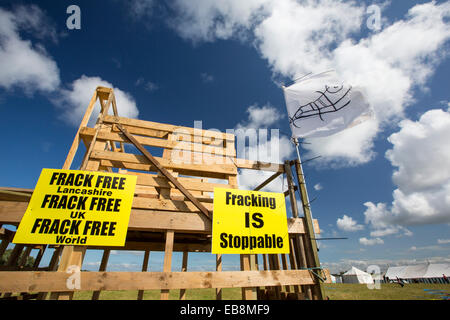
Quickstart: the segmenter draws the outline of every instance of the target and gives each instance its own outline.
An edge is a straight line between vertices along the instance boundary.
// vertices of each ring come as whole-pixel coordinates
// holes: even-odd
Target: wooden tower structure
[[[180,289],[180,299],[186,299],[186,290],[197,288],[216,288],[216,299],[222,299],[222,288],[242,287],[242,299],[324,299],[322,283],[330,279],[328,272],[320,267],[315,238],[320,231],[317,221],[311,219],[302,170],[298,161],[287,161],[282,164],[264,163],[236,158],[235,136],[231,134],[127,118],[119,116],[113,89],[97,87],[79,127],[62,168],[70,169],[76,153],[85,146],[85,152],[81,166],[75,169],[124,173],[138,176],[125,246],[118,247],[57,246],[12,244],[14,232],[4,226],[10,225],[18,226],[26,209],[33,190],[4,187],[0,188],[0,258],[10,248],[5,264],[0,266],[0,299],[71,299],[75,291],[93,291],[92,299],[99,299],[102,290],[136,290],[136,299],[142,299],[144,290],[160,290],[162,299],[169,299],[169,290]],[[270,178],[260,184],[255,190],[260,190],[282,174],[288,181],[285,196],[290,198],[292,217],[287,218],[290,246],[290,254],[240,255],[240,271],[222,271],[222,255],[216,255],[216,269],[209,271],[188,271],[188,253],[211,251],[213,200],[211,196],[214,187],[238,188],[237,179],[238,169],[261,170],[273,172]],[[143,251],[142,272],[106,272],[107,265],[111,250],[126,250]],[[81,268],[86,251],[95,249],[104,251],[98,272],[81,271],[79,275],[80,283],[70,290],[66,282],[73,274],[73,265]],[[164,251],[163,272],[147,270],[151,251]],[[183,252],[181,272],[172,272],[172,256],[174,252]],[[98,100],[101,108],[94,127],[89,126],[91,115]],[[54,249],[49,266],[41,266],[42,255],[48,249]],[[34,250],[38,250],[33,267],[24,267],[27,258]],[[183,162],[176,159],[177,152],[183,152]],[[297,195],[302,202],[302,211],[297,208]],[[158,148],[163,156],[153,156]]]

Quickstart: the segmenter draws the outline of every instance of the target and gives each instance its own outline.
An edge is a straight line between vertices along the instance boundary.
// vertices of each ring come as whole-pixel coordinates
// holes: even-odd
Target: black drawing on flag
[[[321,95],[315,100],[303,105],[301,105],[295,113],[293,117],[290,117],[290,121],[295,127],[300,128],[296,123],[299,120],[306,118],[317,116],[323,121],[325,121],[322,116],[324,114],[336,112],[340,110],[349,105],[351,101],[348,96],[352,89],[351,85],[345,92],[344,86],[329,86],[325,85],[325,91],[315,91]]]

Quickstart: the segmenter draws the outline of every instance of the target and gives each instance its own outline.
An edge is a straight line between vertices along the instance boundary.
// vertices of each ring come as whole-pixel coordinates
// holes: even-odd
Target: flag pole
[[[313,219],[306,184],[305,176],[304,176],[299,146],[299,142],[297,137],[293,137],[292,139],[296,147],[297,156],[298,158],[295,164],[299,187],[300,196],[303,208],[305,228],[309,237],[306,242],[309,243],[310,249],[309,254],[309,268],[314,269],[313,271],[317,276],[317,282],[318,286],[313,287],[314,295],[319,299],[324,299],[325,297],[324,289],[322,283],[326,278],[324,273],[321,267],[318,255],[317,243],[316,241],[317,237],[313,225]]]

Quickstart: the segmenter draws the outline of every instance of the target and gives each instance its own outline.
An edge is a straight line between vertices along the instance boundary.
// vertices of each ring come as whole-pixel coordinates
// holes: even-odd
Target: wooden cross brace
[[[155,166],[160,173],[164,176],[177,188],[181,191],[183,195],[191,201],[200,211],[202,213],[210,220],[212,220],[211,214],[207,208],[196,198],[185,188],[183,186],[180,182],[155,159],[131,134],[124,128],[120,125],[116,124],[117,127],[127,138],[151,163]]]

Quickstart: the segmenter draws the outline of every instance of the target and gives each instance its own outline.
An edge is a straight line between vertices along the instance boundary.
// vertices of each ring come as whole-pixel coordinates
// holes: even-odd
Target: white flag
[[[338,80],[334,71],[313,75],[290,86],[284,89],[284,92],[291,129],[294,137],[300,138],[313,137],[322,137],[331,135],[350,127],[354,126],[370,118],[372,114],[370,107],[363,94],[360,88],[353,87]]]

